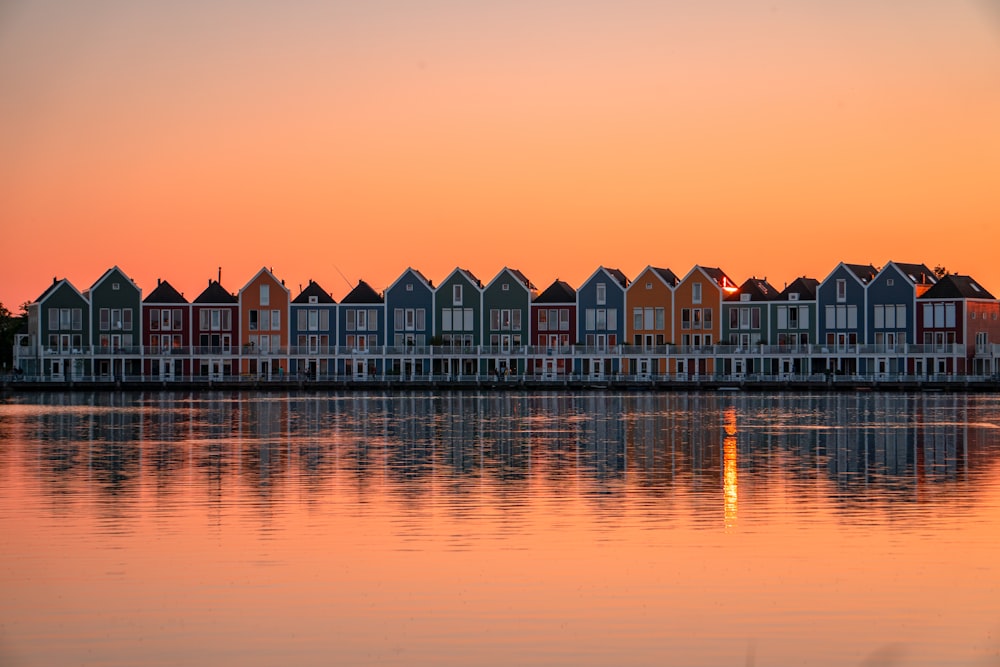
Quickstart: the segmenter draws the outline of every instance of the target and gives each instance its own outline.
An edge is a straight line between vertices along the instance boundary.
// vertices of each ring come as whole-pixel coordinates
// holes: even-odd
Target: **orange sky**
[[[943,3],[712,1],[691,6],[643,1],[498,3],[413,2],[185,3],[38,1],[4,3],[0,11],[0,210],[5,261],[0,264],[0,302],[13,307],[34,298],[58,275],[84,289],[117,263],[148,293],[162,276],[192,299],[222,265],[224,285],[234,292],[265,264],[294,291],[312,277],[340,299],[359,278],[383,290],[410,264],[438,283],[458,264],[487,281],[504,265],[519,268],[542,289],[558,276],[577,286],[601,263],[635,275],[649,263],[685,274],[694,263],[721,267],[737,282],[756,274],[780,287],[802,273],[822,279],[837,262],[922,262],[973,275],[1000,296],[1000,186],[1000,15],[986,0]]]

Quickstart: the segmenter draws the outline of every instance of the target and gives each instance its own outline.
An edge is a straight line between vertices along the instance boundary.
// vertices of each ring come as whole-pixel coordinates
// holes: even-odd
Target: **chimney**
[[[218,268],[218,278],[217,283],[218,281],[221,285],[221,272],[222,268],[220,265]]]

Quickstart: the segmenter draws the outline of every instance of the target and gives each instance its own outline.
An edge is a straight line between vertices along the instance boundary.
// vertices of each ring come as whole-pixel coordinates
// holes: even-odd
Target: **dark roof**
[[[533,303],[575,303],[576,299],[576,291],[566,282],[557,279],[537,297],[533,301]]]
[[[925,299],[980,299],[992,300],[996,298],[979,284],[971,276],[955,274],[949,274],[939,279],[937,283],[925,292],[920,298]]]
[[[938,279],[932,270],[923,264],[918,264],[890,262],[895,266],[915,284],[928,284],[932,285],[936,283]]]
[[[199,296],[194,299],[193,303],[199,304],[203,303],[216,304],[229,304],[238,302],[238,298],[225,290],[217,280],[209,280],[208,286]]]
[[[383,303],[383,297],[364,281],[360,280],[358,285],[342,299],[341,304],[364,304]]]
[[[157,287],[144,299],[144,303],[157,304],[170,304],[187,303],[187,300],[174,288],[170,285],[168,281],[158,281]]]
[[[418,270],[411,267],[406,270],[411,272],[416,275],[416,276],[430,287],[433,288],[433,283],[429,280]],[[406,273],[404,270],[404,274]]]
[[[482,284],[481,282],[470,270],[462,268],[456,269],[465,275],[467,279],[477,286],[481,288]]]
[[[844,263],[843,265],[850,271],[864,284],[868,284],[878,272],[872,264],[866,265],[850,264]]]
[[[679,279],[669,268],[663,268],[651,267],[651,269],[659,275],[669,286],[674,287],[679,283]]]
[[[310,303],[310,297],[316,297],[315,302],[330,304],[336,303],[332,296],[323,290],[319,284],[310,280],[308,286],[291,302],[297,304],[306,304]]]
[[[35,299],[34,303],[38,303],[45,299],[49,294],[53,292],[63,283],[69,284],[69,280],[65,279],[58,280],[54,277],[52,283]]]
[[[820,282],[816,279],[803,276],[796,279],[783,290],[780,295],[782,300],[790,300],[789,295],[793,293],[799,294],[798,300],[815,300],[817,290]]]
[[[742,295],[747,294],[750,301],[769,301],[779,299],[779,292],[764,279],[759,279],[752,277],[744,282],[736,291],[725,297],[725,301],[743,301]]]
[[[623,288],[628,286],[630,281],[624,273],[617,268],[613,268],[603,267],[605,271],[611,275]]]
[[[701,270],[703,271],[714,281],[721,287],[728,287],[726,286],[736,287],[736,285],[728,275],[718,267],[708,267],[700,266]]]
[[[516,269],[506,268],[507,272],[508,271],[528,289],[533,290],[537,289],[525,275]]]

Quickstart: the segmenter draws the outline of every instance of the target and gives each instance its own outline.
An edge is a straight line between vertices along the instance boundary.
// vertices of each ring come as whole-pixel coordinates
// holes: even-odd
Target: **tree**
[[[942,278],[950,273],[945,266],[941,265],[936,265],[933,269],[934,274],[938,278]]]
[[[20,315],[15,315],[2,303],[0,303],[0,369],[4,368],[11,369],[13,364],[13,347],[15,340],[15,334],[27,320],[26,304],[22,304]]]

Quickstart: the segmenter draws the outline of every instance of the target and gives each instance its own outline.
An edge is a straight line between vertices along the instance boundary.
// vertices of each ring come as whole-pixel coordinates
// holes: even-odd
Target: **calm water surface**
[[[30,395],[0,404],[0,665],[952,665],[1000,665],[1000,396],[859,393],[828,395],[546,393],[357,395],[182,393]]]

